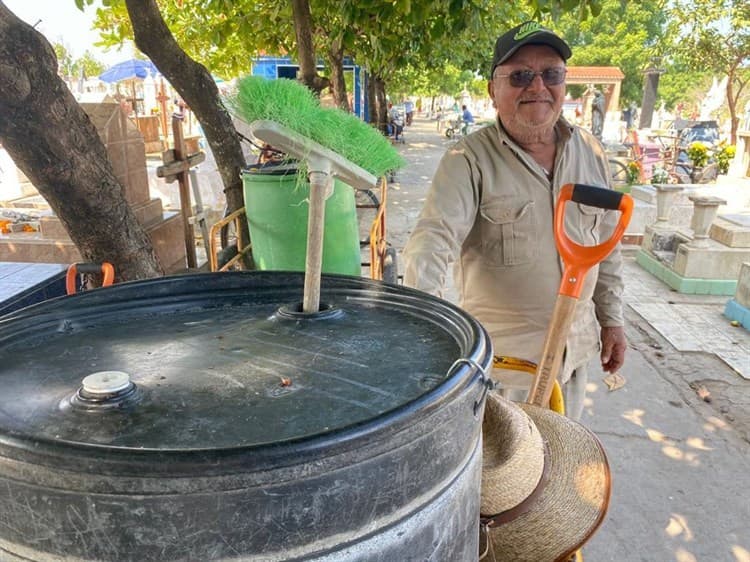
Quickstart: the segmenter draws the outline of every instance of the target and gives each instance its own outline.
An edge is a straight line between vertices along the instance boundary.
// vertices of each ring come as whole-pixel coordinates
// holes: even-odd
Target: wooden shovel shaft
[[[545,340],[542,357],[537,369],[537,374],[527,397],[527,402],[540,407],[547,407],[554,387],[554,383],[561,366],[567,338],[575,313],[576,303],[581,292],[586,274],[589,269],[607,257],[619,242],[631,217],[633,204],[631,196],[615,193],[610,190],[581,184],[567,184],[561,187],[555,209],[553,230],[557,249],[565,264],[559,293],[554,308],[552,317]],[[574,242],[565,234],[565,204],[569,201],[589,206],[620,211],[620,219],[609,239],[595,246],[583,246]]]
[[[527,398],[527,403],[546,408],[549,403],[553,388],[555,379],[560,370],[567,338],[575,311],[576,305],[578,299],[570,296],[559,294],[555,303],[549,328],[545,339],[542,356],[537,368],[537,372]]]
[[[303,313],[314,313],[319,312],[324,228],[326,195],[330,184],[333,180],[330,174],[313,171],[309,173],[310,188],[306,259],[303,298]]]

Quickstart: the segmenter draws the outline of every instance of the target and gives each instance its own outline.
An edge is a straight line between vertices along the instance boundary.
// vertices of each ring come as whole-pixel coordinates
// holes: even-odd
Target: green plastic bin
[[[252,165],[242,173],[245,206],[252,246],[252,255],[257,268],[262,270],[305,271],[305,266],[309,204],[309,183],[298,184],[295,165]],[[353,188],[335,179],[333,195],[326,200],[322,272],[361,276],[361,256],[359,242],[359,230]]]

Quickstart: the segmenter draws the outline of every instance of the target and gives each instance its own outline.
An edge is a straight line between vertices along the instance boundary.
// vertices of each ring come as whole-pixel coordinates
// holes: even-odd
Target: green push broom
[[[325,206],[325,201],[333,190],[333,178],[337,177],[355,189],[367,190],[375,187],[379,176],[404,165],[404,161],[386,138],[375,129],[351,115],[337,109],[322,108],[311,91],[298,82],[284,79],[270,80],[251,76],[241,80],[235,93],[226,99],[227,106],[233,110],[237,117],[248,123],[254,136],[271,146],[306,163],[310,190],[303,304],[303,313],[319,312]]]

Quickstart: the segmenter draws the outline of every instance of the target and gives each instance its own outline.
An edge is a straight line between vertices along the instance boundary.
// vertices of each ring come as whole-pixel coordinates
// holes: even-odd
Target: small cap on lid
[[[112,394],[126,389],[130,384],[130,379],[127,373],[119,371],[101,371],[90,374],[82,380],[82,388],[87,394],[100,395]]]

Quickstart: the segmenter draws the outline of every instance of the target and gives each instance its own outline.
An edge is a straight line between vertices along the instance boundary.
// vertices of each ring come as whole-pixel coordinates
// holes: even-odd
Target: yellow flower
[[[688,146],[687,153],[688,156],[692,162],[694,167],[699,168],[704,166],[707,162],[709,157],[707,145],[700,141],[694,141]]]
[[[640,162],[635,160],[633,160],[627,163],[627,183],[632,184],[637,183],[641,179],[642,166]]]

